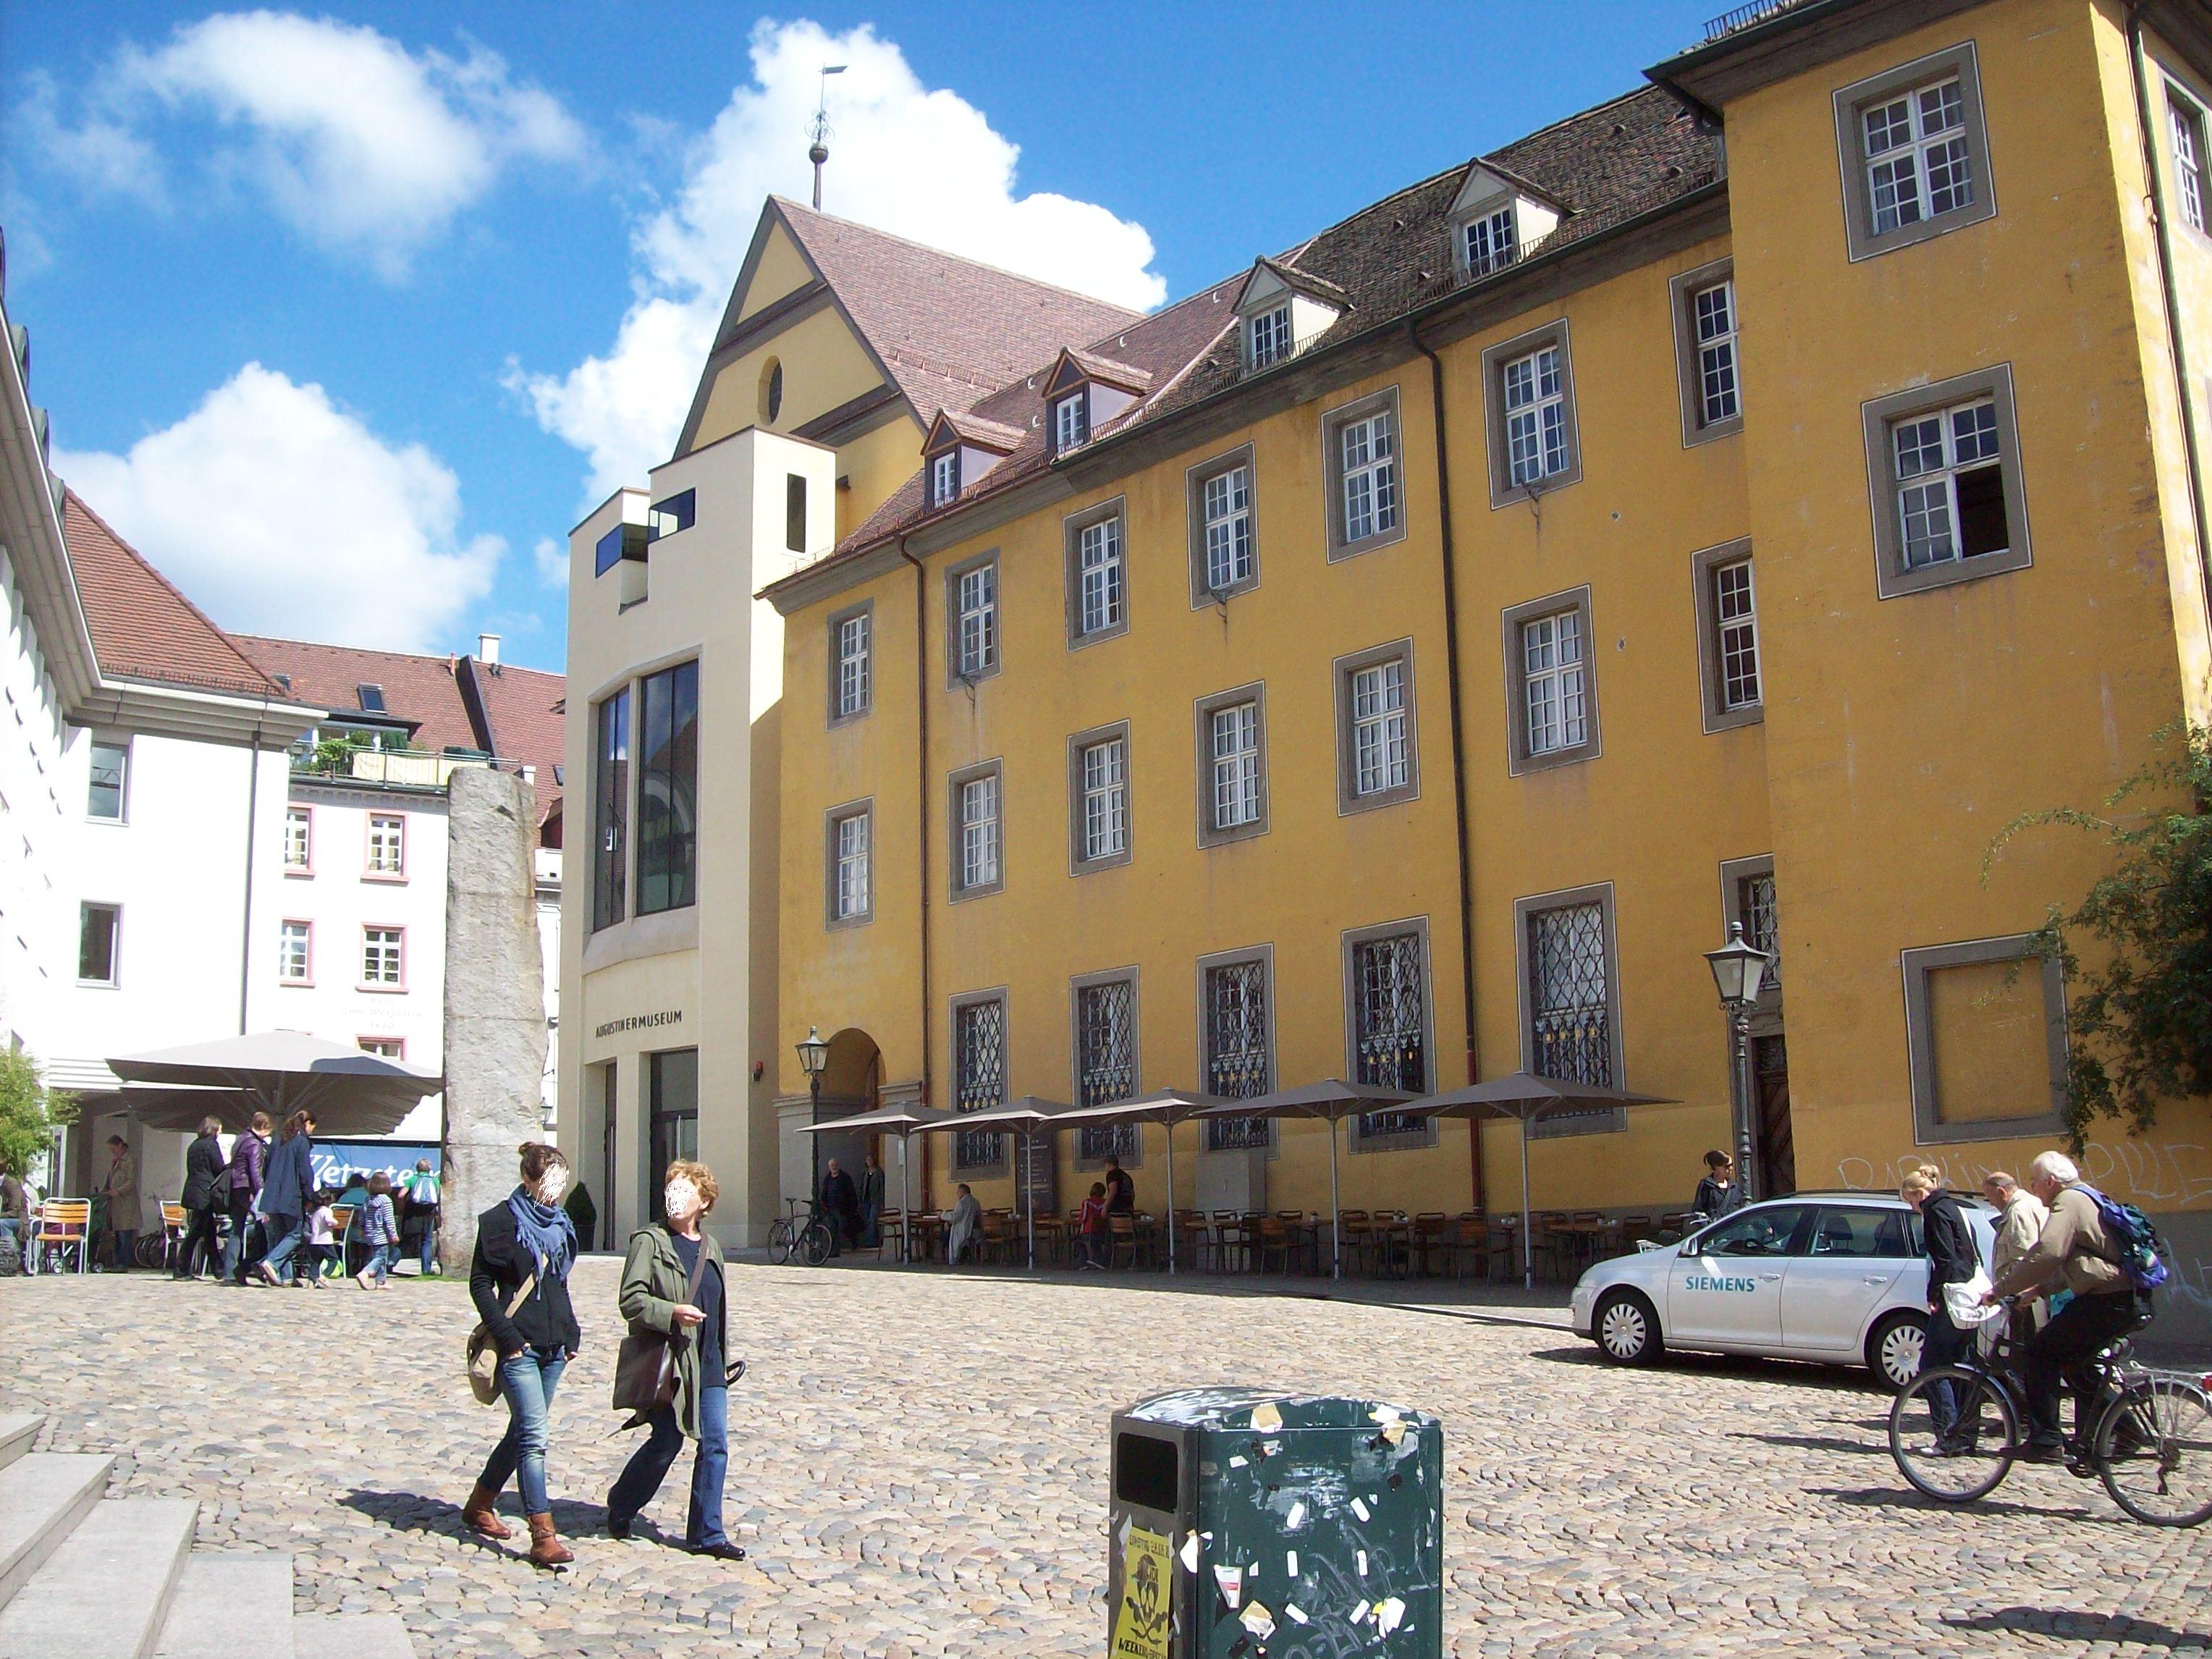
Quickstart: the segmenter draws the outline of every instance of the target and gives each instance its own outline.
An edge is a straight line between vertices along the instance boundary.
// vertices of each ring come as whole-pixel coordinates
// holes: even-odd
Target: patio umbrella
[[[1068,1105],[1025,1095],[1000,1108],[951,1115],[949,1121],[935,1126],[961,1133],[1008,1131],[1021,1135],[1024,1153],[1023,1176],[1019,1188],[1020,1203],[1027,1219],[1027,1249],[1029,1269],[1035,1271],[1034,1193],[1030,1177],[1030,1152],[1034,1138],[1056,1126],[1056,1121],[1070,1111]]]
[[[1169,1272],[1176,1273],[1174,1126],[1218,1103],[1217,1097],[1166,1090],[1130,1099],[1089,1108],[1079,1108],[1058,1115],[1054,1127],[1096,1127],[1150,1122],[1164,1126],[1168,1190],[1168,1244]]]
[[[422,1098],[444,1089],[445,1080],[438,1073],[300,1032],[277,1030],[108,1059],[110,1070],[126,1085],[165,1085],[240,1091],[280,1123],[293,1111],[307,1108],[315,1113],[319,1128],[331,1134],[386,1133],[395,1128]]]
[[[924,1106],[885,1108],[799,1127],[799,1133],[811,1133],[876,1129],[897,1133],[902,1143],[902,1210],[909,1218],[902,1231],[902,1261],[910,1261],[912,1222],[909,1186],[909,1136],[915,1130],[938,1127],[951,1119],[953,1115]]]
[[[241,1133],[258,1106],[246,1092],[233,1089],[126,1085],[114,1090],[88,1092],[78,1097],[79,1105],[93,1116],[125,1112],[148,1127],[190,1133],[208,1116],[219,1119],[226,1133]]]
[[[1533,1232],[1527,1145],[1531,1125],[1555,1109],[1584,1109],[1596,1106],[1674,1103],[1670,1098],[1638,1094],[1605,1086],[1517,1073],[1509,1076],[1423,1097],[1407,1109],[1430,1116],[1489,1117],[1513,1119],[1521,1124],[1522,1225],[1525,1285],[1533,1289]]]
[[[1321,1119],[1327,1122],[1329,1138],[1331,1188],[1332,1277],[1341,1277],[1337,1125],[1343,1117],[1394,1109],[1413,1098],[1410,1092],[1333,1079],[1243,1100],[1230,1101],[1205,1108],[1198,1116],[1234,1116],[1304,1117]]]

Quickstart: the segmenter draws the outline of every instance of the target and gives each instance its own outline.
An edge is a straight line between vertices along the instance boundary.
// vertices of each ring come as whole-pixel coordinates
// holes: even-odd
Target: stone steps
[[[192,1550],[199,1506],[188,1499],[104,1498],[115,1461],[108,1455],[31,1452],[41,1419],[0,1415],[0,1659],[415,1659],[405,1626],[395,1615],[295,1615],[292,1556],[281,1553]]]

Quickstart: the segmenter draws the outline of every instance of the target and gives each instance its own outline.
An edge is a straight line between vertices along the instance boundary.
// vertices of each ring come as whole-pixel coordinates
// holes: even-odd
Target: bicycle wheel
[[[808,1224],[802,1238],[805,1262],[811,1267],[819,1267],[827,1260],[830,1253],[832,1241],[827,1225],[818,1221]]]
[[[2212,1516],[2212,1400],[2190,1378],[2160,1376],[2133,1385],[2112,1401],[2100,1417],[2093,1444],[2102,1482],[2116,1503],[2137,1521],[2157,1526],[2194,1527]]]
[[[1891,1452],[1902,1474],[1922,1493],[1945,1503],[1963,1504],[1984,1497],[2004,1479],[2020,1449],[2016,1415],[2006,1392],[1984,1373],[1962,1367],[1943,1366],[1923,1372],[1897,1395],[1890,1416]],[[1959,1407],[1952,1434],[1938,1437],[1931,1396],[1939,1383],[1948,1388]]]
[[[779,1220],[772,1224],[768,1239],[768,1253],[772,1264],[783,1265],[788,1261],[793,1253],[793,1242],[791,1224],[786,1220]]]
[[[150,1234],[134,1242],[133,1260],[141,1269],[153,1270],[161,1267],[167,1260],[167,1248],[166,1237]]]

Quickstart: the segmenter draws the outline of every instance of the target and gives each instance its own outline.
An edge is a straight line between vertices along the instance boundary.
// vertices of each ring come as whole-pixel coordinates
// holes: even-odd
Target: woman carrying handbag
[[[566,1281],[577,1254],[577,1237],[561,1204],[570,1173],[565,1156],[550,1144],[524,1143],[520,1148],[520,1182],[506,1201],[479,1216],[471,1279],[471,1297],[486,1334],[499,1356],[496,1382],[511,1414],[507,1431],[494,1449],[462,1512],[464,1521],[477,1535],[497,1541],[512,1535],[495,1512],[496,1501],[510,1474],[517,1478],[532,1540],[528,1559],[540,1567],[560,1567],[575,1559],[555,1532],[545,1476],[550,1406],[566,1364],[580,1346],[580,1335]]]
[[[703,1164],[681,1160],[669,1164],[665,1179],[664,1219],[632,1234],[619,1291],[619,1309],[632,1331],[617,1370],[616,1408],[635,1407],[651,1425],[650,1437],[634,1454],[607,1497],[607,1529],[616,1539],[628,1539],[637,1515],[656,1493],[689,1437],[696,1443],[686,1528],[686,1544],[692,1553],[733,1562],[746,1558],[723,1529],[722,1506],[727,1455],[726,1407],[728,1385],[744,1369],[727,1361],[725,1265],[719,1244],[701,1225],[719,1195],[719,1183]],[[670,1398],[647,1400],[657,1372]],[[673,1365],[663,1370],[659,1363],[663,1347]]]

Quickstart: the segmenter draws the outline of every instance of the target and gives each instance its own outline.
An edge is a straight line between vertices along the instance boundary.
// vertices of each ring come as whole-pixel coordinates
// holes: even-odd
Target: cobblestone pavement
[[[634,1439],[608,1437],[616,1263],[591,1259],[575,1271],[588,1344],[556,1401],[552,1490],[578,1565],[556,1577],[501,1550],[462,1536],[457,1508],[504,1417],[472,1404],[458,1370],[471,1312],[460,1282],[400,1283],[392,1293],[240,1291],[133,1277],[0,1281],[10,1395],[52,1403],[52,1449],[118,1451],[128,1492],[198,1498],[201,1544],[292,1550],[302,1611],[398,1611],[426,1655],[1092,1656],[1103,1653],[1106,1424],[1111,1408],[1164,1387],[1227,1382],[1366,1393],[1437,1411],[1446,1425],[1449,1649],[1461,1656],[2130,1654],[2212,1651],[2212,1534],[2140,1528],[2063,1471],[2024,1468],[1975,1511],[1953,1514],[1914,1499],[1886,1454],[1884,1403],[1856,1373],[1688,1358],[1648,1374],[1604,1367],[1553,1309],[1498,1304],[1430,1309],[1112,1284],[739,1266],[732,1272],[733,1347],[753,1363],[733,1406],[728,1516],[755,1559],[737,1567],[701,1562],[644,1536],[618,1544],[599,1532],[599,1502]],[[646,1518],[680,1539],[686,1457]]]

